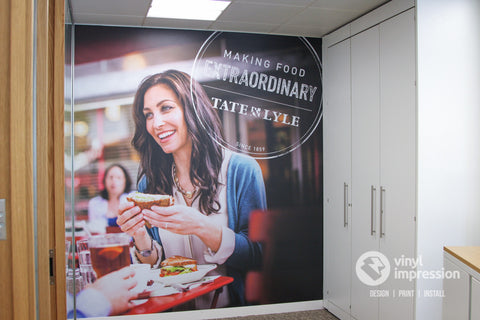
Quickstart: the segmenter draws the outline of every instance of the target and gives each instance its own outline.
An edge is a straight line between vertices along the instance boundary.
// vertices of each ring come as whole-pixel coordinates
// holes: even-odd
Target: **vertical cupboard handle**
[[[344,227],[347,227],[348,225],[348,184],[346,183],[344,183]]]
[[[385,188],[381,187],[380,190],[380,237],[384,237],[385,235],[385,228],[384,224],[385,216],[384,218],[385,212],[385,190],[386,192]]]
[[[375,221],[376,203],[376,189],[372,184],[371,189],[371,233],[372,237],[376,232],[375,227]]]

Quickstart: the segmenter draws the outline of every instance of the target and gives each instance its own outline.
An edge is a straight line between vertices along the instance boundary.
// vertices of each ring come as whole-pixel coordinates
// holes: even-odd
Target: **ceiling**
[[[216,21],[184,20],[153,18],[147,18],[146,16],[151,0],[69,0],[74,24],[157,27],[198,30],[210,30],[244,32],[303,36],[312,37],[322,37],[345,24],[387,2],[386,0],[233,0],[227,8]]]

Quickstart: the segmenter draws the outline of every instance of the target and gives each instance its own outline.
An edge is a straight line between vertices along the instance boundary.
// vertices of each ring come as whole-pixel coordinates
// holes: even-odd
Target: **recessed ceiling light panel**
[[[232,1],[214,0],[153,0],[150,8],[147,14],[147,17],[158,18],[182,19],[197,20],[216,20],[223,11],[230,3]]]

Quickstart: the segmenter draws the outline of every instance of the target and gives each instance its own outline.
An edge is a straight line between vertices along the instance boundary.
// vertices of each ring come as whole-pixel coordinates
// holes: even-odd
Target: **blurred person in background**
[[[119,205],[121,201],[126,201],[126,197],[131,188],[132,181],[125,167],[117,163],[109,166],[106,170],[103,177],[102,183],[104,188],[100,191],[100,195],[93,198],[89,201],[88,208],[88,216],[89,222],[88,227],[91,233],[106,233],[106,226],[114,227],[118,227],[117,223],[117,219],[119,211]]]

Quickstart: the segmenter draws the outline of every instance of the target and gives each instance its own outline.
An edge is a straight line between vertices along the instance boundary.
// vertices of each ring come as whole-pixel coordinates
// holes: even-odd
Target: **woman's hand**
[[[117,219],[117,223],[122,231],[135,238],[145,236],[146,232],[145,227],[144,217],[139,207],[135,206],[133,202],[122,202],[119,206],[119,215]]]
[[[204,215],[194,208],[183,205],[175,205],[167,207],[152,206],[151,210],[145,209],[142,211],[143,217],[153,225],[171,232],[184,235],[192,234],[197,235],[212,251],[217,251],[220,246],[222,237],[222,227],[214,223]]]
[[[172,232],[183,235],[194,234],[204,225],[206,217],[194,208],[182,205],[176,205],[167,207],[152,206],[151,210],[145,209],[142,212],[145,219],[153,225],[163,229],[166,229]]]
[[[120,227],[122,231],[134,238],[135,244],[138,250],[144,250],[152,248],[152,240],[148,234],[145,227],[145,223],[144,216],[139,207],[135,206],[133,202],[125,202],[120,204],[119,209],[120,213],[117,219],[117,223]],[[158,258],[158,253],[155,249],[150,256],[146,257],[140,256],[137,253],[137,258],[143,263],[148,263],[152,265],[157,262]]]

